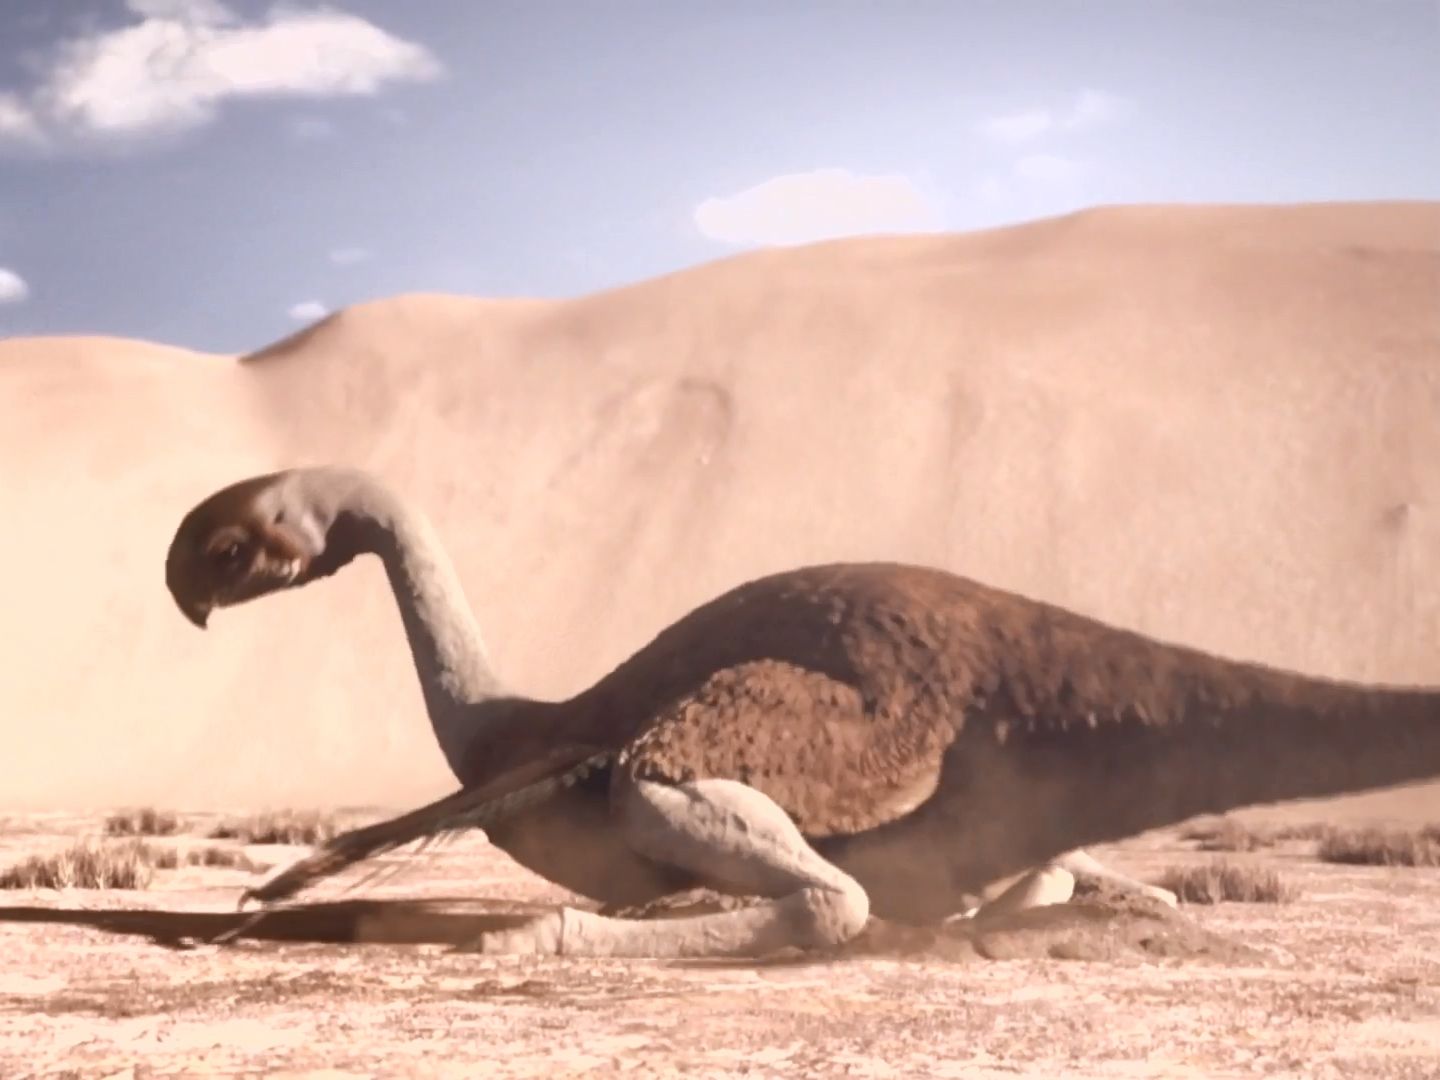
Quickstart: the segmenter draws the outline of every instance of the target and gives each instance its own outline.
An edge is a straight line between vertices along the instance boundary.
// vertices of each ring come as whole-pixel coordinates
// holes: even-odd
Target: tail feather
[[[473,828],[484,828],[545,800],[611,761],[611,753],[591,746],[564,745],[554,748],[543,757],[481,785],[460,790],[403,815],[338,834],[309,855],[295,862],[270,880],[242,894],[241,905],[250,899],[268,904],[291,897],[312,884],[362,860],[399,848],[420,838],[427,844]]]

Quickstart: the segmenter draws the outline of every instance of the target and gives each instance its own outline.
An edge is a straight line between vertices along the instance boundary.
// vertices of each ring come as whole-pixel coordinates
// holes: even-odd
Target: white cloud
[[[1033,183],[1052,185],[1062,185],[1071,183],[1083,177],[1088,170],[1085,164],[1070,158],[1052,154],[1038,153],[1023,157],[1016,161],[1013,167],[1013,172],[1019,179]]]
[[[1084,89],[1076,98],[1062,119],[1062,124],[1069,129],[1083,129],[1122,121],[1129,118],[1134,110],[1133,102],[1121,96],[1093,89]]]
[[[373,253],[364,247],[354,246],[334,248],[328,254],[328,258],[331,263],[337,266],[348,266],[369,260]]]
[[[844,169],[829,168],[778,176],[732,195],[706,199],[697,206],[692,217],[701,234],[712,240],[741,245],[790,245],[849,235],[923,230],[939,227],[939,211],[911,180],[901,174],[859,175]]]
[[[981,122],[978,129],[986,136],[997,141],[1012,143],[1022,142],[1041,135],[1052,127],[1054,119],[1049,109],[1040,108],[990,118]]]
[[[1125,97],[1099,90],[1086,88],[1080,91],[1065,106],[1055,109],[1040,107],[995,116],[982,120],[976,129],[986,137],[998,142],[1022,143],[1056,130],[1079,131],[1120,122],[1130,117],[1134,111],[1134,103]]]
[[[41,131],[37,118],[19,96],[12,93],[0,92],[0,141],[37,142],[41,141]]]
[[[30,296],[30,290],[26,281],[16,272],[8,268],[0,267],[0,304],[19,303],[24,301]]]
[[[304,322],[313,322],[326,316],[329,312],[328,307],[320,301],[314,300],[308,300],[292,305],[288,310],[288,314],[291,319]]]
[[[441,75],[441,64],[421,45],[401,39],[358,16],[328,8],[273,7],[262,19],[242,20],[217,0],[129,0],[127,7],[137,20],[121,28],[96,32],[62,42],[47,73],[24,97],[8,93],[12,113],[15,106],[52,133],[114,138],[183,131],[212,121],[223,103],[232,99],[303,98],[374,95],[390,82],[430,80]]]

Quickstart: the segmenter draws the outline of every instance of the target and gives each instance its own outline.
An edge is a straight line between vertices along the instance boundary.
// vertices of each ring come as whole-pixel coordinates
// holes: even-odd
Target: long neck
[[[491,666],[479,630],[454,567],[426,517],[363,476],[349,475],[329,513],[328,545],[346,554],[370,551],[381,558],[398,607],[434,733],[449,767],[463,781],[466,775],[466,752],[490,719],[497,720],[511,702]]]

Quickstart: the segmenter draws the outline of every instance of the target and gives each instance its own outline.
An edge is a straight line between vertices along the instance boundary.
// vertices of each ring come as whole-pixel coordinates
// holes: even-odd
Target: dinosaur
[[[598,912],[563,906],[522,927],[489,933],[476,950],[596,956],[752,956],[784,948],[831,949],[858,935],[871,915],[918,925],[949,920],[992,882],[1039,873],[1039,892],[1053,892],[1054,879],[1099,867],[1082,849],[1211,813],[1288,799],[1331,796],[1440,776],[1440,688],[1367,685],[1304,675],[1164,642],[936,568],[878,562],[807,566],[753,579],[689,611],[591,686],[562,701],[509,693],[493,671],[456,573],[427,517],[366,471],[324,465],[255,476],[216,491],[183,516],[166,556],[166,586],[182,614],[203,629],[212,611],[327,577],[366,552],[381,559],[398,605],[435,735],[462,790],[416,812],[341,839],[267,894],[275,897],[322,870],[415,837],[480,820],[490,841],[532,872],[603,905]],[[764,898],[745,909],[649,921],[605,914],[698,887]]]

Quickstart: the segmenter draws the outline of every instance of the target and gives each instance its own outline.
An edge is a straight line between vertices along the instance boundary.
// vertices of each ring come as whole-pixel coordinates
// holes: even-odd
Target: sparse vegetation
[[[1201,850],[1220,852],[1246,852],[1270,846],[1275,842],[1272,832],[1253,828],[1233,818],[1227,817],[1194,823],[1181,832],[1181,839],[1197,841]]]
[[[256,869],[255,865],[243,852],[234,849],[215,846],[208,846],[189,850],[186,855],[186,865],[208,867],[231,868],[252,871]]]
[[[1321,838],[1317,856],[1323,861],[1342,864],[1416,867],[1440,867],[1440,825],[1431,825],[1411,830],[1373,828],[1329,828]]]
[[[1205,904],[1225,902],[1260,903],[1285,903],[1298,896],[1297,890],[1272,869],[1218,860],[1200,865],[1167,868],[1156,884],[1172,891],[1182,902]]]
[[[135,838],[117,842],[80,841],[61,851],[45,856],[32,856],[13,866],[0,870],[0,889],[51,889],[72,888],[95,889],[145,889],[152,883],[155,870],[170,870],[185,866],[223,867],[254,871],[257,867],[240,851],[215,845],[183,851],[173,846],[157,846]]]
[[[1323,838],[1332,827],[1316,822],[1280,825],[1272,827],[1269,831],[1275,842],[1293,841],[1297,840],[1306,841],[1317,841]]]
[[[1270,848],[1282,843],[1296,841],[1320,841],[1331,831],[1331,827],[1320,823],[1250,825],[1227,815],[1193,822],[1181,831],[1180,839],[1198,842],[1199,850],[1215,852],[1247,852]]]
[[[32,856],[18,864],[0,871],[0,888],[13,889],[39,888],[144,889],[151,883],[155,866],[154,849],[141,842],[98,844],[88,841],[81,841],[62,851],[48,856]]]
[[[165,836],[172,835],[180,831],[181,823],[176,814],[148,807],[121,811],[106,818],[105,831],[110,836]]]
[[[235,839],[254,844],[300,844],[311,845],[323,842],[333,837],[338,830],[337,824],[330,816],[315,812],[287,811],[273,811],[223,822],[209,834],[213,839]]]
[[[1440,825],[1430,825],[1414,829],[1367,827],[1344,828],[1317,823],[1253,827],[1227,816],[1194,822],[1181,832],[1181,839],[1197,841],[1201,850],[1217,852],[1250,852],[1288,841],[1311,841],[1317,843],[1316,856],[1324,862],[1341,864],[1420,867],[1440,867]]]
[[[217,846],[207,846],[202,848],[192,848],[184,851],[171,847],[160,848],[152,846],[151,853],[154,867],[161,869],[176,869],[182,866],[198,866],[255,870],[254,864],[240,850]]]

